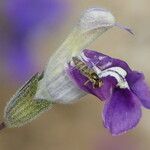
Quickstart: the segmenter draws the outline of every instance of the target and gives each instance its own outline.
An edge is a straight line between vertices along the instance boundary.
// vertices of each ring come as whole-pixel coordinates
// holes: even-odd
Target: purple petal
[[[126,62],[123,61],[118,59],[115,59],[101,53],[91,50],[84,49],[86,50],[83,50],[84,55],[88,58],[87,59],[102,70],[112,67],[117,66],[115,67],[120,67],[127,71],[127,72],[131,72],[131,70]]]
[[[94,88],[92,82],[90,82],[85,85],[85,83],[88,79],[88,78],[81,74],[80,71],[73,67],[69,65],[69,69],[68,67],[67,72],[72,81],[82,90],[83,90],[88,93],[90,93],[98,97],[99,99],[104,100],[109,100],[112,94],[112,90],[117,83],[115,79],[115,78],[112,77],[102,78],[103,84],[100,88]]]
[[[150,109],[150,89],[146,83],[144,79],[144,75],[141,73],[135,71],[131,72],[129,75],[128,73],[127,79],[131,89],[138,97],[143,105],[145,107]]]
[[[107,101],[104,108],[103,115],[104,123],[105,127],[109,129],[112,134],[112,135],[116,135],[121,134],[136,126],[141,116],[141,112],[140,103],[138,102],[138,98],[130,91],[127,89],[115,89],[115,90],[112,97],[110,101]]]
[[[110,99],[112,95],[113,89],[117,83],[115,79],[115,78],[109,76],[109,77],[102,78],[103,83],[102,87],[95,89],[92,88],[93,94],[94,95],[98,97],[99,99],[104,100],[110,100]]]

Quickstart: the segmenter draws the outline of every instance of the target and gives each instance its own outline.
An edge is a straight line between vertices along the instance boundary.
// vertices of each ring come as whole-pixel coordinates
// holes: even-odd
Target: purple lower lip
[[[102,78],[103,85],[101,87],[97,88],[93,88],[93,83],[91,82],[85,85],[84,83],[89,79],[81,73],[78,69],[73,66],[68,66],[68,68],[67,72],[69,72],[69,76],[76,84],[80,89],[94,95],[100,99],[100,100],[105,101],[105,106],[103,112],[103,119],[105,127],[110,131],[112,135],[118,135],[124,133],[129,130],[135,127],[138,123],[141,117],[141,104],[146,108],[150,109],[150,89],[146,83],[144,79],[144,75],[138,72],[132,71],[132,70],[128,65],[127,63],[121,60],[113,58],[95,51],[89,50],[83,50],[82,54],[84,54],[88,61],[85,62],[90,68],[92,63],[93,64],[98,68],[102,68],[102,73],[104,69],[105,70],[111,70],[108,68],[119,67],[126,71],[127,75],[126,74],[125,79],[126,81],[129,86],[129,88],[116,86],[118,81],[114,78],[116,77],[107,76]],[[99,59],[99,58],[103,58],[104,59]]]

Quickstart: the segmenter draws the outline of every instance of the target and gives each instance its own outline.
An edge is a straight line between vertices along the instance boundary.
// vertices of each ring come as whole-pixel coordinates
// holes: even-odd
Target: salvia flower
[[[93,82],[88,82],[85,86],[85,82],[89,80],[72,62],[69,63],[67,71],[70,77],[80,89],[84,90],[85,92],[90,93],[98,97],[100,100],[105,101],[105,103],[102,116],[103,116],[104,125],[113,135],[117,135],[123,133],[136,126],[140,119],[141,115],[141,105],[149,109],[150,107],[150,90],[144,79],[144,75],[140,72],[134,71],[129,67],[127,63],[121,60],[112,58],[108,56],[95,51],[89,50],[83,50],[79,58],[89,67],[93,69],[101,80],[102,84],[97,88],[93,88]]]
[[[0,44],[1,50],[3,54],[1,55],[5,60],[5,67],[7,71],[11,78],[12,79],[18,80],[19,79],[24,80],[25,78],[26,77],[30,75],[38,69],[37,66],[35,59],[31,56],[33,48],[31,45],[31,40],[33,40],[32,37],[36,35],[36,39],[41,39],[41,33],[45,33],[48,31],[47,30],[51,32],[55,30],[56,32],[56,27],[59,27],[60,25],[63,21],[65,17],[68,10],[67,5],[68,5],[67,1],[63,0],[35,0],[37,1],[31,0],[5,0],[2,4],[1,10],[1,14],[5,19],[5,26],[0,33],[0,37],[1,39]],[[1,37],[2,34],[3,37]],[[30,39],[30,44],[29,42]]]
[[[110,130],[112,134],[119,134],[130,129],[135,126],[139,119],[141,113],[140,108],[140,104],[137,99],[133,91],[140,90],[132,83],[141,84],[135,81],[140,81],[132,75],[133,71],[130,69],[126,63],[120,60],[114,59],[94,51],[84,50],[89,45],[97,38],[103,33],[112,27],[117,26],[131,33],[131,30],[117,23],[116,22],[114,16],[108,11],[104,9],[98,8],[93,8],[85,11],[81,16],[79,20],[73,30],[67,38],[54,54],[51,56],[49,61],[45,69],[42,74],[36,74],[19,90],[16,93],[7,105],[5,109],[5,113],[4,117],[5,121],[1,124],[0,128],[3,128],[4,126],[11,127],[18,127],[23,125],[31,121],[36,118],[40,114],[51,107],[53,105],[51,104],[60,103],[66,104],[70,103],[75,102],[85,95],[89,93],[96,95],[99,98],[106,101],[106,105],[104,111],[104,123],[106,127]],[[86,68],[79,67],[75,62],[76,59],[81,61],[80,62]],[[145,88],[145,84],[143,84],[143,88]],[[142,98],[142,95],[137,96]]]
[[[52,103],[58,103],[56,102],[65,103],[71,102],[80,98],[84,96],[86,93],[75,86],[68,76],[65,69],[68,61],[71,60],[73,54],[77,54],[95,39],[104,32],[111,27],[113,27],[115,23],[113,15],[109,11],[97,8],[93,8],[88,10],[84,12],[79,21],[73,31],[62,45],[51,57],[47,67],[42,74],[37,74],[32,77],[24,86],[17,91],[6,106],[4,113],[4,123],[1,124],[0,128],[9,127],[9,128],[14,127],[19,127],[29,122],[38,117],[41,113],[52,107]]]
[[[37,99],[50,99],[50,101],[62,103],[68,103],[76,101],[85,95],[85,93],[77,88],[68,77],[67,73],[66,72],[66,66],[68,62],[72,59],[72,57],[77,55],[103,33],[109,29],[115,26],[118,26],[130,32],[131,32],[128,28],[118,25],[115,20],[114,16],[108,10],[100,8],[92,8],[87,10],[86,10],[80,18],[77,24],[74,28],[72,32],[56,52],[51,56],[47,66],[45,70],[43,79],[39,82],[39,86],[35,97]]]

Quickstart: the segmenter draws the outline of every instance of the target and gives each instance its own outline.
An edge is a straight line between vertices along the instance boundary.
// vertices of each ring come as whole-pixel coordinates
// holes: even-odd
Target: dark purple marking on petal
[[[99,99],[104,100],[109,100],[112,94],[112,91],[115,86],[117,83],[116,79],[112,77],[102,78],[103,84],[100,88],[95,88],[93,87],[93,83],[91,82],[87,82],[89,83],[85,85],[85,82],[89,79],[83,75],[82,75],[80,71],[74,67],[70,65],[68,65],[68,69],[66,71],[69,76],[74,83],[82,90],[83,90],[88,93],[92,94],[98,97]]]
[[[130,73],[129,73],[127,77],[127,80],[131,89],[137,96],[140,100],[144,107],[148,108],[149,110],[150,108],[150,89],[146,83],[145,78],[144,80],[144,75],[141,73],[134,71]]]
[[[112,97],[110,101],[107,101],[107,102],[104,107],[103,114],[103,118],[105,127],[108,128],[112,135],[118,135],[123,133],[135,127],[139,121],[141,116],[141,112],[140,103],[138,102],[138,98],[129,90],[127,89],[115,89],[115,90]]]
[[[102,70],[107,69],[109,66],[110,68],[112,64],[112,60],[111,57],[107,56],[96,51],[90,50],[85,49],[84,51],[83,49],[83,54],[86,56],[89,61],[86,62],[90,67],[91,63],[92,63],[98,67]]]
[[[102,70],[112,67],[120,67],[128,72],[131,72],[131,70],[127,63],[121,60],[109,57],[109,56],[103,54],[96,51],[90,50],[84,49],[86,50],[83,50],[84,55],[88,58],[86,59],[89,59],[89,66],[91,62],[92,63],[98,67]]]

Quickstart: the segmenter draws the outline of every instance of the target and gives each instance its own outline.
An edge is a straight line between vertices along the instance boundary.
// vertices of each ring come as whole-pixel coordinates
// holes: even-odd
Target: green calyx
[[[10,101],[7,105],[5,109],[4,116],[5,121],[4,122],[5,126],[10,128],[15,127],[19,127],[30,122],[34,119],[36,118],[42,113],[51,108],[52,104],[52,102],[45,100],[38,100],[34,99],[35,94],[36,94],[38,83],[42,78],[43,74],[36,73],[21,89],[19,89],[16,93],[13,97],[12,97]]]

